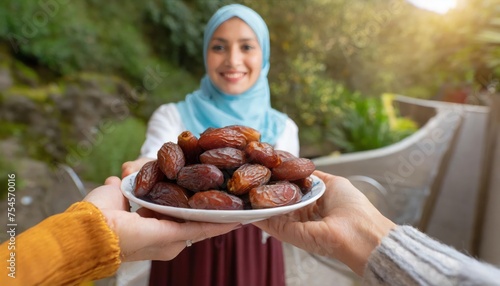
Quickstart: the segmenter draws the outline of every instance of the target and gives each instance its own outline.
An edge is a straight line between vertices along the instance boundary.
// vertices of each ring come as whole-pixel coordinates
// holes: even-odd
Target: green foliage
[[[379,148],[396,142],[416,131],[416,125],[409,119],[404,120],[397,118],[396,112],[392,106],[390,115],[387,109],[379,98],[371,98],[350,90],[344,85],[324,76],[325,66],[315,57],[311,54],[299,54],[297,58],[286,60],[287,68],[282,68],[288,72],[277,75],[277,80],[272,81],[271,88],[273,95],[278,94],[282,96],[274,96],[274,103],[295,120],[299,127],[301,144],[303,147],[301,152],[303,156],[312,157],[323,155],[335,151],[352,152]]]
[[[117,176],[121,176],[121,165],[127,161],[134,160],[138,157],[140,148],[145,139],[144,135],[146,131],[146,126],[143,122],[134,118],[130,118],[120,122],[113,122],[110,128],[108,128],[102,134],[98,134],[99,138],[93,146],[88,154],[74,152],[73,157],[79,159],[83,169],[82,176],[84,179],[98,183],[102,183],[108,177],[113,175]]]
[[[56,74],[68,74],[82,70],[120,72],[124,75],[132,78],[141,76],[142,60],[148,56],[149,51],[142,38],[137,19],[132,15],[141,15],[141,8],[122,3],[98,5],[96,1],[82,2],[14,0],[8,0],[0,10],[6,16],[4,20],[6,28],[0,29],[0,39],[10,44],[13,51],[19,57],[34,61],[47,67]]]
[[[140,86],[135,89],[145,91],[141,101],[135,107],[131,106],[137,116],[145,120],[149,118],[155,109],[161,105],[170,102],[176,102],[184,99],[187,94],[199,88],[199,80],[185,70],[174,67],[173,64],[170,64],[159,61],[154,61],[145,69],[143,80]],[[151,81],[152,78],[156,81]]]
[[[272,81],[270,85],[273,98],[273,104],[293,118],[299,127],[300,132],[299,134],[302,146],[314,146],[309,148],[314,150],[303,150],[304,156],[315,156],[329,152],[335,148],[332,141],[325,138],[326,131],[332,127],[332,120],[342,116],[344,107],[347,101],[352,97],[353,93],[340,84],[322,76],[325,66],[317,61],[314,57],[309,54],[301,54],[296,58],[291,58],[284,61],[288,66],[282,69],[288,71],[278,74],[276,79]]]
[[[33,85],[37,84],[39,81],[39,77],[36,71],[30,67],[19,61],[13,61],[13,66],[12,68],[14,72],[14,76],[17,78],[17,82],[25,83],[29,83]]]
[[[0,201],[6,199],[7,197],[9,182],[9,174],[17,174],[18,170],[18,166],[15,164],[11,162],[7,162],[4,157],[0,157],[0,183],[2,187],[1,189],[0,187]],[[25,181],[17,175],[15,178],[15,184],[16,190],[18,190],[25,186]]]
[[[486,9],[489,13],[483,23],[482,27],[476,36],[479,42],[484,44],[483,50],[484,52],[484,57],[481,64],[488,69],[489,74],[483,74],[477,78],[482,85],[486,87],[489,91],[499,91],[498,77],[500,79],[500,2],[490,0],[483,4],[490,9]]]
[[[8,190],[7,185],[8,187],[8,174],[10,174],[13,172],[12,167],[13,166],[9,166],[3,157],[0,157],[0,183],[2,187],[1,189],[0,187],[0,200],[4,200],[7,196]]]
[[[416,124],[412,121],[408,119],[400,119],[395,128],[391,128],[391,119],[382,101],[378,98],[368,98],[360,96],[355,96],[350,103],[350,108],[344,110],[345,112],[339,121],[337,119],[337,125],[328,131],[327,137],[331,140],[344,152],[351,152],[369,150],[384,147],[399,141],[417,130]]]
[[[186,1],[176,0],[149,1],[147,11],[147,19],[151,22],[150,33],[154,40],[150,43],[156,49],[159,54],[165,55],[173,63],[184,66],[193,72],[200,73],[204,72],[204,67],[202,55],[203,33],[206,24],[214,12],[219,8],[232,2],[228,0],[190,0]]]
[[[60,94],[59,86],[55,85],[51,85],[34,88],[35,87],[14,86],[9,89],[5,92],[6,96],[24,96],[34,101],[40,102],[44,102],[48,100],[50,94]]]
[[[1,122],[0,120],[0,139],[5,139],[11,137],[20,137],[25,133],[28,128],[29,127],[24,124],[16,123],[2,120]]]
[[[405,0],[387,1],[353,1],[337,0],[333,1],[315,0],[308,1],[307,6],[296,5],[295,1],[262,1],[250,0],[245,2],[261,13],[268,23],[271,33],[273,61],[279,63],[306,51],[325,65],[324,75],[344,84],[348,88],[369,96],[373,96],[386,92],[393,92],[421,98],[430,98],[436,96],[443,85],[454,85],[466,83],[472,86],[485,87],[484,81],[490,81],[499,77],[499,46],[487,47],[482,43],[477,41],[478,34],[488,32],[482,35],[490,39],[495,28],[495,21],[498,17],[498,0],[473,0],[462,3],[455,9],[444,15],[416,8]],[[286,66],[272,65],[270,78],[275,79],[273,74],[288,71]],[[485,76],[483,68],[487,67]]]
[[[32,91],[17,86],[5,92],[23,93],[42,102],[45,98],[45,88],[50,86],[50,82],[60,80],[59,76],[90,71],[116,75],[127,79],[131,86],[144,90],[148,70],[159,68],[165,75],[156,87],[145,91],[146,96],[131,108],[136,116],[146,120],[160,104],[179,100],[198,86],[200,75],[204,73],[202,58],[202,37],[205,24],[216,9],[231,2],[239,2],[249,6],[261,14],[268,25],[271,37],[271,69],[269,75],[274,107],[285,112],[299,124],[302,149],[316,150],[314,156],[340,149],[345,152],[381,146],[404,136],[387,118],[377,98],[382,93],[390,92],[425,98],[434,97],[444,86],[465,85],[481,88],[489,87],[500,78],[500,61],[498,0],[468,0],[444,16],[416,8],[404,0],[384,1],[310,0],[304,2],[276,0],[160,0],[105,2],[94,0],[72,2],[59,0],[46,1],[6,0],[0,8],[0,42],[8,45],[15,58],[26,64],[17,68],[23,80],[13,73],[15,84],[35,83]],[[19,127],[6,125],[0,127],[0,134],[19,133]],[[407,123],[401,118],[398,122],[400,127]],[[412,128],[410,122],[408,128],[401,128],[410,132]]]

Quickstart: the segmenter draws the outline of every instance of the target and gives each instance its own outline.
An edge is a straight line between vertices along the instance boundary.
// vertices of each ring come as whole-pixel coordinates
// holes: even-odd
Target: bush
[[[200,79],[194,77],[189,73],[181,69],[173,67],[173,65],[159,61],[152,61],[148,68],[150,70],[158,71],[159,75],[156,75],[157,83],[156,81],[154,87],[147,91],[144,101],[140,102],[133,111],[137,116],[145,120],[148,120],[154,110],[162,104],[170,102],[175,102],[185,99],[186,94],[190,93],[199,88]],[[148,76],[148,72],[146,71],[144,76]]]
[[[6,14],[0,33],[0,39],[9,44],[17,57],[47,67],[56,74],[69,74],[80,70],[95,71],[115,71],[129,77],[140,78],[143,60],[149,56],[149,49],[142,39],[138,17],[142,15],[140,6],[131,2],[101,5],[94,1],[81,2],[45,1],[15,0],[8,0],[0,9],[0,14]]]
[[[384,98],[368,98],[360,96],[355,96],[349,104],[350,108],[346,109],[340,120],[336,120],[336,124],[329,131],[327,137],[340,148],[342,152],[352,152],[368,150],[384,147],[397,142],[416,131],[417,127],[416,123],[406,118],[398,118],[391,103],[384,104]]]
[[[152,40],[151,45],[159,55],[165,55],[168,60],[177,65],[181,66],[199,75],[204,72],[203,54],[202,50],[204,27],[214,12],[219,8],[235,1],[227,0],[191,0],[187,1],[173,0],[160,0],[158,1],[150,1],[148,5],[146,16]]]
[[[98,142],[87,156],[81,156],[81,163],[83,171],[81,175],[83,179],[101,184],[108,176],[121,176],[121,164],[127,161],[135,160],[138,156],[143,142],[145,138],[146,126],[143,122],[134,118],[130,118],[120,122],[114,122],[113,125],[106,134],[101,134],[103,139]]]
[[[339,119],[343,118],[345,110],[349,107],[349,103],[358,94],[349,90],[343,85],[324,76],[325,66],[314,58],[312,54],[301,54],[296,58],[285,61],[288,67],[270,79],[273,102],[276,108],[288,114],[298,125],[302,156],[309,157],[320,156],[340,149],[335,142],[326,134],[337,125]]]

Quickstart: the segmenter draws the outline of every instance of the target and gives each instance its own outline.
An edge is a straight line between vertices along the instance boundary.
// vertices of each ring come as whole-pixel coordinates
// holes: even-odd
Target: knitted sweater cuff
[[[365,285],[478,285],[498,285],[491,282],[498,283],[500,271],[494,267],[480,262],[464,254],[429,237],[411,226],[399,226],[392,230],[389,234],[373,252],[368,260],[363,278]]]
[[[108,226],[102,213],[99,209],[89,202],[78,202],[69,207],[65,212],[50,217],[16,237],[15,249],[8,253],[6,242],[1,246],[0,255],[5,264],[6,259],[15,254],[15,273],[9,276],[4,272],[6,268],[2,266],[0,281],[0,285],[76,285],[81,282],[95,280],[112,275],[116,272],[120,264],[120,251],[118,238]]]

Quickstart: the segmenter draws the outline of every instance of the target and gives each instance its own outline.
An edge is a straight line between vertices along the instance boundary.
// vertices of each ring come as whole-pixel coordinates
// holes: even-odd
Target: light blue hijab
[[[251,27],[256,35],[263,54],[263,62],[260,77],[252,87],[240,95],[229,95],[222,92],[213,84],[207,74],[202,78],[200,89],[186,96],[185,100],[177,103],[176,105],[187,130],[191,131],[196,137],[209,127],[223,127],[229,125],[244,125],[257,129],[261,134],[261,141],[274,145],[284,130],[287,116],[271,107],[270,98],[270,91],[267,76],[269,70],[270,46],[269,32],[266,24],[259,14],[247,7],[239,4],[232,4],[220,8],[209,21],[205,29],[203,48],[204,61],[206,69],[206,58],[208,46],[214,32],[222,23],[234,17],[238,17]]]

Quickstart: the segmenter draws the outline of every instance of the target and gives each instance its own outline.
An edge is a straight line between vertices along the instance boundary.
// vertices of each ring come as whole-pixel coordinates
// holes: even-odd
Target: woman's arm
[[[482,263],[434,240],[411,226],[397,226],[378,211],[361,192],[346,179],[315,170],[314,174],[324,181],[326,186],[325,194],[317,201],[294,212],[254,223],[272,236],[301,248],[309,252],[337,259],[345,264],[364,279],[366,285],[500,285],[500,270],[490,265]]]
[[[15,248],[11,249],[12,241],[8,240],[0,246],[0,259],[11,267],[0,267],[0,285],[76,285],[81,282],[99,279],[114,274],[122,261],[150,260],[170,260],[186,247],[186,240],[196,242],[228,232],[240,225],[236,224],[218,224],[195,222],[177,223],[144,208],[133,213],[129,212],[129,203],[120,190],[120,178],[110,176],[104,185],[95,189],[81,202],[74,204],[64,213],[52,216],[14,238]]]
[[[91,203],[84,202],[74,204],[64,213],[52,216],[17,236],[14,240],[4,242],[0,247],[0,258],[4,264],[8,261],[8,267],[0,267],[0,285],[75,285],[80,282],[93,280],[112,275],[117,270],[120,263],[118,238],[108,226],[102,213]]]
[[[363,280],[366,285],[500,285],[500,270],[491,265],[485,264],[431,238],[411,226],[398,226],[385,237],[380,245],[374,250],[369,258],[364,274]]]

